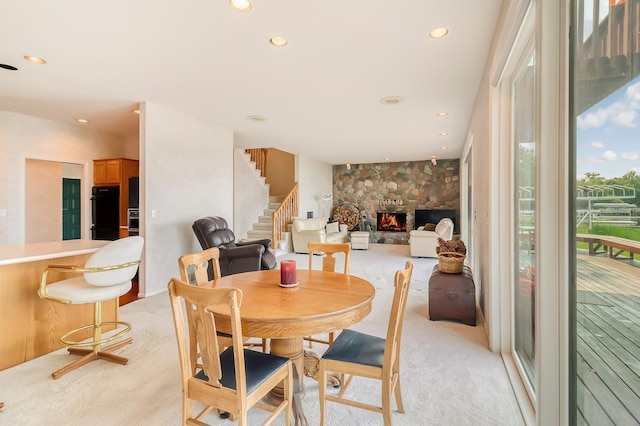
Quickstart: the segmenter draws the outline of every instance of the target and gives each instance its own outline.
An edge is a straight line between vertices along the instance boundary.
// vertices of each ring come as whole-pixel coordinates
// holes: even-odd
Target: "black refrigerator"
[[[119,204],[120,200],[120,190],[119,186],[99,186],[92,188],[92,224],[91,231],[93,240],[116,240],[119,238],[120,212]]]

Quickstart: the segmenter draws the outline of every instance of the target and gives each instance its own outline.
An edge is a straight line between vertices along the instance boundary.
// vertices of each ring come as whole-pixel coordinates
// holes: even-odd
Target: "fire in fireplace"
[[[387,231],[406,232],[406,213],[402,213],[398,212],[394,213],[382,212],[377,212],[377,231]]]

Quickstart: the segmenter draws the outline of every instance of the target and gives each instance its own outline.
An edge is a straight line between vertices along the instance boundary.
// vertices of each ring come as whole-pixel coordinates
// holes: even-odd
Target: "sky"
[[[632,170],[640,175],[640,77],[638,77],[580,115],[577,120],[577,178],[583,178],[586,172],[595,172],[607,178],[619,177]]]

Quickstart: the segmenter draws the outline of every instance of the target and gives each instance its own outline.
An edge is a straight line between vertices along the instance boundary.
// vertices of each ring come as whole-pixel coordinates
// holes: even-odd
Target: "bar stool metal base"
[[[100,359],[124,365],[128,363],[128,359],[117,355],[111,354],[112,351],[132,342],[133,338],[131,337],[112,344],[102,349],[104,344],[120,338],[131,330],[130,323],[122,321],[108,321],[102,322],[101,311],[101,302],[94,302],[94,319],[93,324],[85,325],[70,331],[60,338],[60,342],[70,347],[68,350],[70,354],[82,356],[81,358],[71,363],[52,373],[53,379],[56,379],[67,373],[76,369],[92,361]],[[87,329],[93,329],[93,339],[86,341],[76,341],[68,339],[74,334]],[[118,327],[122,325],[123,329],[106,338],[102,338],[102,328],[104,325]]]
[[[71,355],[81,355],[82,357],[71,363],[52,373],[53,379],[56,379],[67,373],[76,369],[92,361],[100,359],[124,365],[128,364],[128,358],[127,358],[112,354],[110,352],[133,342],[133,336],[115,343],[99,351],[95,352],[91,349],[81,348],[69,348],[68,350]]]

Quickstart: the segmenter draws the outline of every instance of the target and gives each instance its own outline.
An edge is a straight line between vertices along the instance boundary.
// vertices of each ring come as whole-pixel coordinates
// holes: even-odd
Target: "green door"
[[[81,224],[80,193],[80,179],[75,179],[63,178],[62,187],[62,235],[64,240],[81,239]]]

